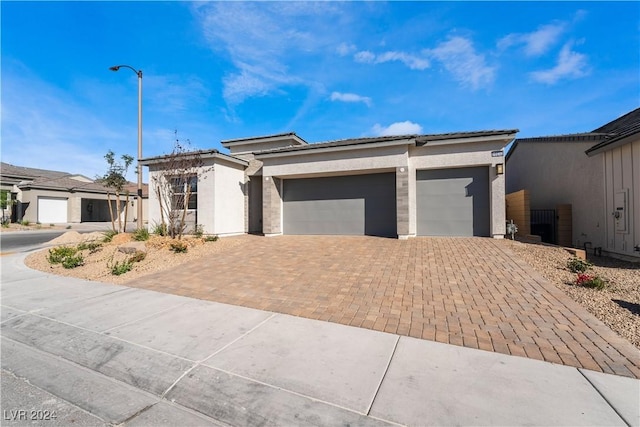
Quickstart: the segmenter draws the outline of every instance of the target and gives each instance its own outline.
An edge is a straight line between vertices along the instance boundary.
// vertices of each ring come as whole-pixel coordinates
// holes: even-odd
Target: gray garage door
[[[283,218],[284,234],[318,234],[396,236],[396,216],[395,173],[298,179],[285,180],[283,184]]]
[[[417,234],[431,236],[489,236],[490,231],[489,224],[490,214],[489,191],[489,174],[488,167],[465,168],[417,171]]]

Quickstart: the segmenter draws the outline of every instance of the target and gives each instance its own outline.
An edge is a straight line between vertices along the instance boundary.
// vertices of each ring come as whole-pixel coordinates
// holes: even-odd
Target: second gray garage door
[[[417,171],[417,234],[425,236],[489,236],[490,232],[489,175],[488,167],[465,168]]]
[[[283,180],[283,234],[324,234],[347,235],[369,235],[395,237],[397,235],[396,216],[395,173],[376,174]]]

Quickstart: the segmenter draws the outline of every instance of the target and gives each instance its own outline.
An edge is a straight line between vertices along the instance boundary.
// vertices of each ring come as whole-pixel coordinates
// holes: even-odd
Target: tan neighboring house
[[[0,166],[0,189],[7,192],[12,201],[9,214],[12,222],[28,221],[32,223],[53,224],[89,222],[110,222],[110,216],[108,208],[107,188],[82,175],[76,175],[65,172],[39,169],[17,166],[2,162]],[[128,211],[128,221],[135,221],[136,209],[135,188],[132,188]],[[147,194],[147,190],[143,194],[143,209],[145,209]]]
[[[528,190],[531,213],[531,234],[554,233],[549,229],[553,226],[542,219],[544,213],[554,211],[554,217],[549,220],[557,220],[559,207],[570,205],[571,225],[571,246],[621,256],[640,257],[640,164],[640,109],[636,109],[613,121],[588,133],[516,139],[506,158],[506,193],[510,194],[522,190]],[[544,239],[552,243],[558,243],[552,239]]]
[[[505,200],[502,149],[514,139],[518,130],[493,130],[429,135],[405,135],[350,139],[310,144],[294,133],[289,133],[221,141],[230,154],[224,154],[214,150],[199,153],[208,160],[206,177],[197,181],[197,221],[206,233],[223,235],[252,232],[267,235],[296,234],[372,235],[405,239],[414,236],[484,236],[502,238],[505,233]],[[166,175],[166,157],[161,156],[141,161],[150,169],[150,177]],[[153,187],[150,192],[150,223],[160,219],[153,207],[156,202]]]

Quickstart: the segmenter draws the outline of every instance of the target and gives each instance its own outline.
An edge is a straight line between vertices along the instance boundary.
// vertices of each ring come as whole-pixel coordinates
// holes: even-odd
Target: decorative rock
[[[134,242],[129,242],[129,243],[118,246],[118,251],[124,253],[129,254],[133,254],[139,251],[142,252],[146,253],[147,251],[146,246],[144,242],[136,241],[132,241]]]

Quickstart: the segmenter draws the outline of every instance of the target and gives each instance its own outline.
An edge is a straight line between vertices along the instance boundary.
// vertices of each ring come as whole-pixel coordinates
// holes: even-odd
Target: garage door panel
[[[298,179],[285,180],[283,186],[283,230],[285,234],[327,234],[396,236],[395,174],[378,174]]]
[[[490,211],[488,171],[487,167],[466,168],[417,171],[417,235],[445,236],[488,236]]]
[[[38,222],[43,223],[67,223],[67,198],[38,197],[37,204],[38,209],[37,214]]]

